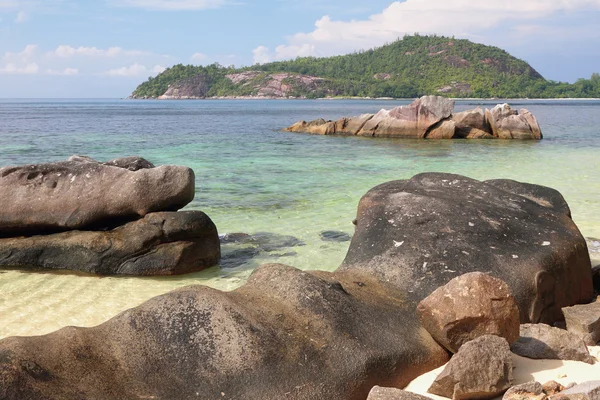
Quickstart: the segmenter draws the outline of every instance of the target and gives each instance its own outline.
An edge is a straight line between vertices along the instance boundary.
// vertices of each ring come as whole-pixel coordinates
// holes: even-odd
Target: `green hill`
[[[133,98],[197,98],[227,96],[300,97],[313,98],[331,96],[340,96],[413,98],[428,94],[435,94],[453,97],[506,98],[600,97],[600,76],[594,74],[590,80],[581,79],[574,84],[554,82],[546,80],[526,62],[516,58],[499,48],[475,43],[467,40],[435,36],[413,35],[375,49],[339,56],[324,58],[307,57],[237,69],[216,64],[204,67],[176,65],[143,83],[132,93]]]

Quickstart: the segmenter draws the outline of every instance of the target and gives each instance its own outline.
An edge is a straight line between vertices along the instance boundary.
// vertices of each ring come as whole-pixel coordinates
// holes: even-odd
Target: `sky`
[[[0,0],[0,98],[126,97],[143,81],[178,63],[200,65],[217,62],[223,65],[244,66],[305,56],[330,56],[383,45],[407,34],[436,34],[469,39],[475,42],[497,46],[528,62],[547,79],[572,82],[600,71],[600,0],[406,0],[393,2],[388,0]]]

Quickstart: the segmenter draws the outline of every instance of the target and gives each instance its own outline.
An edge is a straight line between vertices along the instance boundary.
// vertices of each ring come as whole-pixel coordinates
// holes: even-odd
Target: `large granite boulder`
[[[514,110],[507,104],[502,104],[496,106],[490,110],[486,110],[486,119],[492,130],[493,136],[503,139],[542,139],[542,133],[536,118],[527,109],[521,109],[520,111]]]
[[[403,387],[418,376],[447,362],[448,355],[419,324],[412,305],[404,301],[403,293],[388,288],[368,275],[351,273],[305,272],[282,265],[265,265],[254,271],[246,285],[232,292],[223,292],[201,286],[191,286],[157,297],[94,328],[65,328],[46,336],[0,340],[0,399],[54,398],[67,399],[121,399],[144,398],[171,399],[315,399],[364,400],[373,386]]]
[[[27,270],[53,270],[64,269],[102,275],[131,275],[148,276],[181,274],[198,271],[217,264],[220,257],[220,242],[216,227],[209,217],[201,211],[182,211],[150,213],[140,220],[128,223],[109,231],[72,231],[46,235],[0,239],[0,268],[17,268]]]
[[[189,168],[178,166],[166,166],[154,167],[139,160],[114,160],[106,164],[101,163],[86,157],[76,157],[66,161],[45,164],[5,167],[0,169],[0,202],[3,206],[0,210],[0,237],[45,233],[77,229],[103,228],[141,217],[151,212],[162,211],[175,211],[183,207],[193,199],[195,188],[194,172]]]
[[[457,138],[468,138],[466,139],[483,138],[492,139],[494,138],[491,131],[491,127],[487,121],[485,112],[479,106],[475,109],[461,112],[453,114],[452,119],[456,125],[455,136]]]
[[[362,136],[389,137],[416,138],[425,138],[432,127],[451,116],[454,106],[454,101],[440,96],[425,96],[406,106],[400,106],[390,110],[381,110],[370,119],[364,125],[357,135]]]
[[[591,301],[593,294],[590,260],[585,241],[569,215],[568,207],[558,192],[550,188],[504,180],[482,182],[458,175],[438,173],[423,173],[410,179],[388,182],[371,189],[359,202],[356,231],[347,255],[339,271],[363,271],[406,294],[406,301],[416,304],[436,289],[456,277],[469,272],[482,271],[501,279],[507,283],[519,306],[521,322],[553,322],[563,319],[561,308]]]
[[[506,283],[485,273],[473,272],[455,278],[445,285],[437,289],[426,298],[418,304],[417,310],[422,324],[432,337],[452,353],[456,353],[463,344],[485,335],[495,335],[505,338],[510,345],[519,338],[520,315],[517,305]]]

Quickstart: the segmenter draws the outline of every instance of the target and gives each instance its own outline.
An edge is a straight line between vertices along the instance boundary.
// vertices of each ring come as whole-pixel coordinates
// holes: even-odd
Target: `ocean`
[[[188,101],[78,100],[0,100],[0,166],[63,160],[74,154],[86,155],[102,161],[137,154],[158,165],[174,164],[192,167],[196,175],[196,198],[186,209],[201,209],[213,219],[221,235],[240,233],[251,235],[252,240],[222,244],[223,260],[220,265],[201,272],[182,276],[153,278],[81,276],[70,273],[27,273],[16,271],[0,271],[0,337],[45,334],[65,326],[94,326],[153,297],[185,285],[200,284],[229,291],[241,285],[258,265],[266,263],[283,263],[302,269],[334,270],[342,261],[348,248],[358,201],[369,189],[385,181],[409,178],[417,173],[431,171],[457,173],[477,179],[505,178],[550,186],[560,191],[569,203],[575,221],[585,237],[600,238],[600,101],[549,101],[527,100],[507,101],[515,108],[527,108],[537,117],[545,137],[543,141],[457,140],[437,141],[318,136],[280,132],[283,128],[299,120],[330,119],[373,112],[403,104],[409,101],[357,100],[212,100]],[[493,106],[505,101],[458,100],[454,111]]]

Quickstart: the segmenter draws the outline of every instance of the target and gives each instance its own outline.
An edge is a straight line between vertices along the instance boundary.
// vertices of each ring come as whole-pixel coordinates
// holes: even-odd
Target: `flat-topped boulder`
[[[435,290],[456,277],[470,272],[483,271],[507,283],[519,307],[521,322],[542,322],[551,323],[563,319],[561,307],[590,302],[593,296],[591,265],[585,240],[570,217],[569,209],[559,192],[550,188],[506,180],[479,181],[459,175],[438,173],[422,173],[410,179],[388,182],[371,189],[359,202],[355,233],[340,271],[359,270],[372,275],[407,294],[407,300],[416,304]]]
[[[220,258],[220,243],[216,226],[207,215],[200,211],[182,211],[150,213],[140,220],[130,222],[108,231],[73,231],[44,235],[0,239],[0,268],[11,268],[25,270],[68,270],[100,275],[128,275],[145,276],[174,275],[195,272],[216,265]]]
[[[400,106],[389,110],[383,109],[375,114],[364,114],[353,117],[344,117],[336,121],[326,120],[322,118],[312,121],[300,121],[283,130],[290,132],[300,132],[324,135],[361,136],[394,138],[433,139],[537,139],[542,139],[542,132],[536,119],[526,108],[519,111],[512,110],[508,104],[498,105],[491,110],[478,108],[453,114],[454,101],[440,96],[424,96],[405,106]]]
[[[44,164],[5,167],[0,169],[0,237],[37,234],[78,229],[103,228],[141,217],[151,212],[179,210],[193,200],[195,188],[194,173],[190,168],[179,166],[165,166],[155,167],[145,160],[138,158],[117,159],[106,163],[101,163],[87,157],[72,157],[71,160]]]

